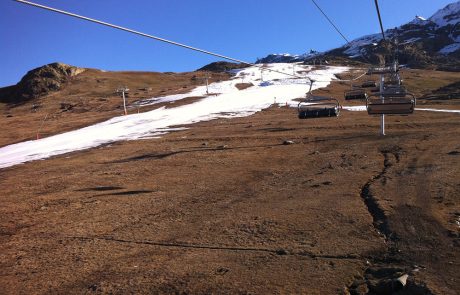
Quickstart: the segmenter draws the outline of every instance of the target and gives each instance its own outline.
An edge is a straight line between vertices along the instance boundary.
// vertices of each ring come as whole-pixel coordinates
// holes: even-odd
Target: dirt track
[[[170,134],[162,138],[121,143],[0,170],[0,294],[184,293],[193,294],[361,294],[370,288],[371,294],[391,294],[391,279],[409,273],[409,282],[403,294],[458,294],[460,290],[460,181],[459,114],[419,112],[409,117],[388,117],[387,137],[378,136],[379,119],[362,112],[343,112],[339,118],[310,120],[298,120],[294,109],[275,107],[246,118],[213,121],[194,125],[191,129]],[[292,140],[295,144],[283,145],[284,140]]]

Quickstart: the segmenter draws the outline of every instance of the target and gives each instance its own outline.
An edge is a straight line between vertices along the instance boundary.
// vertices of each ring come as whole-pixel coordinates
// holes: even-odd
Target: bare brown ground
[[[361,294],[370,290],[370,294],[392,294],[388,281],[404,273],[410,274],[408,288],[397,294],[458,294],[460,287],[459,223],[460,213],[460,167],[459,114],[420,112],[404,117],[387,117],[387,137],[378,136],[380,118],[367,116],[364,112],[343,112],[339,118],[308,120],[298,120],[294,109],[274,107],[246,118],[206,122],[193,125],[189,130],[172,133],[159,139],[124,142],[0,170],[0,294],[169,294]],[[347,85],[337,85],[322,92],[336,95],[341,94]],[[1,143],[5,144],[16,140],[9,126]],[[443,107],[458,107],[458,99],[443,102]],[[295,144],[283,145],[284,140],[292,140]],[[10,119],[19,124],[18,115],[3,121]]]
[[[105,72],[89,69],[83,73],[71,78],[63,90],[51,94],[42,98],[17,106],[12,106],[0,103],[0,123],[6,127],[0,134],[0,146],[27,140],[35,139],[39,132],[39,138],[68,131],[94,124],[124,114],[122,97],[115,91],[122,86],[126,86],[130,89],[127,95],[128,113],[143,112],[167,105],[163,104],[152,106],[131,107],[138,100],[188,92],[199,85],[204,85],[204,78],[206,74],[201,72],[183,73],[128,72]],[[227,73],[210,73],[210,83],[231,78]],[[190,103],[191,99],[171,104],[171,106],[177,106],[185,102]]]

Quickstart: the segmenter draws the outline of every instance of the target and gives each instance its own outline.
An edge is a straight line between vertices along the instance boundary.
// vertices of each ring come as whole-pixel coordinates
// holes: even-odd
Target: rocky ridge
[[[0,102],[17,104],[31,100],[61,89],[71,78],[85,71],[86,69],[68,65],[61,63],[53,63],[31,70],[15,85],[3,88],[0,88]]]

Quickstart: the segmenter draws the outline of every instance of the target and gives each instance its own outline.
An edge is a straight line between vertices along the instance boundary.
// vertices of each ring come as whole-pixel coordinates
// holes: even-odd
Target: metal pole
[[[384,81],[385,79],[383,74],[381,74],[380,81],[380,95],[382,103],[383,105],[384,101],[384,94],[383,96],[384,88]],[[381,128],[380,135],[383,136],[385,135],[385,116],[383,113],[381,116]]]
[[[123,88],[122,91],[123,102],[124,108],[124,114],[127,115],[126,103],[125,94],[125,88]]]
[[[209,76],[207,71],[206,74],[206,94],[209,94],[209,88],[208,90],[209,83],[208,82]]]
[[[39,140],[40,138],[40,133],[43,126],[45,122],[46,121],[49,114],[46,114],[46,115],[39,128],[36,135],[36,140]]]

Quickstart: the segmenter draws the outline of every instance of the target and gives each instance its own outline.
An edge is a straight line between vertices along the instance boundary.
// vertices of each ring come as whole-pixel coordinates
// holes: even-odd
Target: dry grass
[[[364,112],[343,112],[339,118],[324,118],[316,120],[298,120],[295,109],[274,107],[244,118],[217,120],[195,124],[189,129],[169,134],[159,139],[123,142],[0,170],[0,294],[35,293],[104,293],[277,294],[340,294],[357,287],[363,288],[393,278],[388,275],[370,282],[368,274],[398,274],[401,269],[410,272],[410,288],[428,288],[435,294],[456,294],[459,262],[457,217],[460,211],[460,164],[458,134],[460,126],[457,114],[418,112],[409,117],[387,117],[388,137],[379,137],[379,117],[370,117]],[[53,132],[74,128],[121,112],[119,100],[87,101],[82,107],[97,105],[108,110],[59,113],[55,104],[67,96],[58,93],[43,100],[43,107],[32,114],[30,104],[10,110],[14,117],[1,116],[0,123],[6,125],[1,139],[3,144],[9,143],[17,134],[28,134],[32,122],[34,129],[44,114],[54,110]],[[167,77],[151,91],[181,91],[191,75],[169,77],[180,80],[176,86]],[[346,85],[335,84],[317,92],[337,97],[342,95]],[[90,90],[101,95],[128,78],[119,78],[104,89]],[[143,74],[147,79],[131,88],[144,87],[150,74]],[[377,231],[382,223],[387,240]],[[136,74],[125,73],[120,76],[135,79]],[[295,144],[282,145],[287,138]],[[423,267],[411,273],[415,264]],[[443,107],[453,102],[445,100]],[[86,118],[88,114],[101,117]]]
[[[237,90],[243,90],[253,86],[255,86],[251,83],[239,83],[234,86],[237,88],[239,89]]]
[[[14,107],[0,103],[0,110],[3,114],[0,118],[0,124],[6,124],[6,130],[0,134],[0,146],[26,140],[35,139],[38,129],[41,137],[64,132],[79,128],[103,121],[115,116],[123,115],[123,102],[121,96],[115,90],[121,86],[127,86],[130,90],[128,94],[128,103],[133,103],[143,99],[187,92],[199,85],[204,85],[204,80],[199,76],[205,74],[200,72],[182,73],[119,72],[106,72],[90,69],[81,74],[74,77],[62,90],[33,101]],[[211,73],[210,83],[217,81],[229,79],[230,75],[223,73]],[[164,105],[160,105],[143,107],[132,111],[144,112]],[[61,104],[72,105],[71,109],[67,111],[61,108]]]

